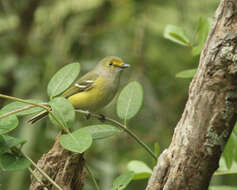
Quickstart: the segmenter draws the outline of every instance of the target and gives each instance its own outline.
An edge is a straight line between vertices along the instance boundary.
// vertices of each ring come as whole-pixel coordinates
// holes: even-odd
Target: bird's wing
[[[94,85],[94,83],[98,77],[98,74],[92,73],[88,72],[90,73],[88,73],[82,77],[77,81],[68,89],[61,95],[66,98],[67,98],[77,93],[78,93],[92,89]]]

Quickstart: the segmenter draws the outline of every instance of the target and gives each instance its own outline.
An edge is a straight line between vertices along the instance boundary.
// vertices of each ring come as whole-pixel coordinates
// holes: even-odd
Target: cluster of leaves
[[[109,137],[113,135],[118,134],[122,131],[117,127],[110,124],[104,124],[92,125],[81,128],[71,132],[70,131],[75,122],[75,110],[70,101],[60,96],[75,80],[79,74],[80,70],[80,63],[71,63],[59,70],[51,79],[48,85],[47,91],[50,101],[46,103],[40,103],[43,101],[37,100],[25,100],[14,98],[10,98],[17,100],[3,107],[0,111],[0,170],[7,171],[12,171],[25,169],[30,167],[31,162],[22,154],[20,150],[22,146],[27,141],[20,139],[5,135],[17,127],[19,123],[18,117],[37,113],[44,110],[44,108],[48,108],[49,114],[49,118],[52,124],[60,129],[65,131],[67,134],[60,136],[60,144],[66,149],[76,153],[83,153],[90,147],[93,141]],[[126,128],[126,121],[129,120],[135,116],[141,108],[143,100],[143,88],[137,81],[128,83],[121,92],[118,98],[117,105],[117,114],[120,119],[124,121]],[[148,177],[151,175],[152,171],[146,164],[141,161],[134,160],[128,163],[128,171],[115,179],[112,189],[124,189],[132,179],[143,179]],[[156,143],[156,153],[159,147]]]
[[[210,29],[212,23],[212,19],[208,18],[204,18],[203,16],[200,16],[197,26],[194,32],[193,31],[193,36],[194,37],[190,38],[186,35],[185,30],[181,27],[173,25],[167,25],[164,31],[164,37],[169,40],[178,44],[189,47],[192,49],[192,56],[196,56],[200,55]],[[185,70],[178,73],[176,75],[177,78],[192,78],[196,72],[196,69],[188,69],[190,70]]]

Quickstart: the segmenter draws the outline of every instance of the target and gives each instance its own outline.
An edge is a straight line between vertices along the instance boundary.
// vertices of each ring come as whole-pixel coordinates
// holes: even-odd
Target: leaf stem
[[[42,175],[57,189],[59,190],[63,190],[60,186],[49,177],[42,169],[38,167],[36,163],[32,160],[31,159],[30,157],[29,157],[21,151],[20,151],[22,155],[28,159],[31,163],[40,173]]]
[[[7,112],[1,115],[0,114],[0,119],[1,119],[8,116],[19,112],[22,111],[29,109],[33,107],[35,107],[35,105],[28,105],[21,108],[18,108],[18,109]]]
[[[68,128],[65,126],[64,125],[62,122],[63,121],[60,121],[54,113],[53,113],[50,109],[49,114],[51,114],[51,115],[56,121],[59,125],[61,125],[62,128],[66,133],[71,134]]]
[[[115,124],[121,129],[123,130],[129,135],[142,147],[148,152],[153,159],[157,160],[157,156],[155,154],[143,141],[139,139],[139,137],[134,134],[136,133],[134,133],[123,124],[118,121],[116,121],[116,120],[106,116],[105,119],[105,120]],[[80,110],[76,109],[75,111],[83,114],[88,115],[88,111]],[[101,115],[93,113],[90,113],[90,115],[99,119],[101,118]]]
[[[100,190],[100,189],[99,185],[98,185],[96,180],[88,165],[87,164],[86,162],[85,166],[88,172],[88,173],[90,176],[94,184],[96,190]]]
[[[11,100],[20,102],[24,103],[29,104],[43,108],[46,110],[47,110],[51,109],[47,106],[33,102],[26,100],[10,96],[2,94],[0,94],[0,98],[3,98]]]
[[[11,100],[20,102],[32,105],[43,108],[43,109],[47,110],[56,121],[58,124],[59,122],[59,126],[60,124],[62,128],[66,133],[70,134],[70,132],[64,125],[56,116],[52,111],[51,108],[42,104],[40,104],[33,102],[18,98],[2,94],[0,94],[0,98],[3,98]]]
[[[235,171],[218,171],[213,174],[215,176],[220,175],[224,175],[237,174],[237,172]]]
[[[31,174],[36,180],[37,181],[43,186],[45,186],[43,182],[41,180],[37,175],[35,175],[34,171],[30,168],[28,168],[28,169]],[[47,187],[43,187],[43,190],[48,190],[48,188]]]

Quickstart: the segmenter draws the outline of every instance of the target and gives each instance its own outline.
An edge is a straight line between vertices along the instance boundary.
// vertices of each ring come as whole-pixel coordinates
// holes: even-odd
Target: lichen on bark
[[[222,0],[216,12],[212,28],[209,34],[205,45],[201,54],[197,72],[190,85],[189,92],[189,97],[182,116],[175,129],[171,144],[159,157],[157,164],[149,181],[146,190],[204,190],[208,188],[209,182],[214,172],[218,167],[218,163],[222,152],[227,141],[231,133],[237,118],[237,54],[237,1],[233,0]]]

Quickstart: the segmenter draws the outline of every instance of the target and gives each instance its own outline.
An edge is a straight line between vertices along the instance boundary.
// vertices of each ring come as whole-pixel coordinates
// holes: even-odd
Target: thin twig
[[[96,190],[100,190],[100,189],[99,185],[98,185],[96,180],[93,174],[87,164],[86,162],[85,165],[85,166],[88,172],[88,173],[90,176],[94,184]]]
[[[50,107],[43,105],[45,104],[40,104],[26,100],[10,96],[2,94],[0,94],[0,98],[3,98],[15,101],[21,102],[32,105],[43,108],[44,109],[48,111],[50,115],[54,118],[59,125],[61,125],[62,129],[67,133],[70,134],[70,132],[64,125],[56,116],[52,111]]]
[[[105,119],[105,120],[115,124],[121,129],[125,131],[128,134],[142,147],[143,147],[156,161],[157,157],[149,147],[144,143],[130,130],[124,125],[121,123],[111,118],[106,116]],[[90,114],[92,116],[96,118],[101,119],[101,115],[93,113],[89,113],[88,111],[80,110],[76,109],[75,111],[79,113],[85,114],[86,115]]]
[[[45,185],[41,180],[42,179],[38,179],[40,178],[36,175],[35,175],[34,171],[30,168],[28,168],[28,169],[31,174],[36,180],[37,181],[43,186],[43,187],[43,190],[48,190],[48,188],[46,187],[44,187]]]
[[[1,115],[0,114],[0,119],[1,119],[8,116],[19,112],[22,111],[29,109],[33,107],[37,107],[34,105],[29,105],[25,106],[21,108],[16,109],[5,113]]]
[[[11,100],[20,102],[33,105],[36,106],[44,108],[45,110],[49,110],[50,108],[47,106],[33,102],[26,100],[10,96],[2,94],[0,94],[0,98],[10,99]]]

